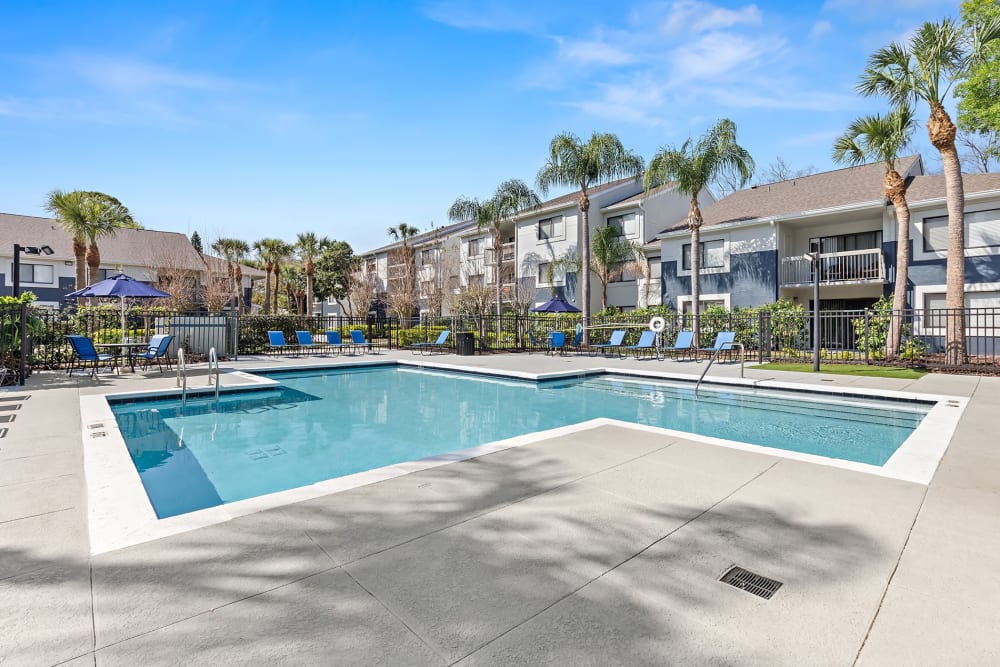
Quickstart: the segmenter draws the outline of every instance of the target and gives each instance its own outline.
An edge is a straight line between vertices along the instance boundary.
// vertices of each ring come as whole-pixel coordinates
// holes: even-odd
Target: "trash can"
[[[473,333],[469,332],[461,332],[456,334],[456,354],[464,356],[471,356],[475,354],[475,337]]]

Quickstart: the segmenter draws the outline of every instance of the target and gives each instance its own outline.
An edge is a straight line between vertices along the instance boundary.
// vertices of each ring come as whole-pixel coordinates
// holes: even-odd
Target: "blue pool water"
[[[162,518],[402,462],[414,460],[506,438],[603,417],[874,465],[882,465],[920,423],[930,406],[923,404],[821,397],[817,395],[703,387],[697,400],[690,384],[603,375],[540,383],[483,376],[387,366],[274,374],[281,387],[222,395],[218,406],[209,398],[192,398],[182,411],[177,400],[112,403],[112,408],[153,507]]]

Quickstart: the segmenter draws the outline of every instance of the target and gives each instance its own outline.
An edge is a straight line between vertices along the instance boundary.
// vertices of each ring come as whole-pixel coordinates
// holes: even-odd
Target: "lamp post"
[[[49,245],[37,246],[24,246],[14,243],[13,273],[13,286],[12,293],[15,299],[20,296],[20,256],[22,252],[27,255],[52,255],[54,251]],[[22,387],[25,383],[27,347],[26,330],[27,308],[25,304],[20,304],[20,320],[19,324],[20,346],[18,376],[18,383]]]
[[[820,250],[818,249],[805,255],[811,262],[813,282],[813,372],[819,372],[820,368],[820,326],[819,303],[820,267]]]

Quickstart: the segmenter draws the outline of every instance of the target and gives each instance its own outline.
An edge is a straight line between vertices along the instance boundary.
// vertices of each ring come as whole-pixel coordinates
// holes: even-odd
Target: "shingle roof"
[[[408,243],[412,246],[419,245],[422,243],[433,240],[438,237],[443,238],[474,225],[474,221],[463,221],[418,234],[408,239]],[[360,253],[360,256],[366,256],[386,251],[401,246],[402,241],[397,241],[377,248]]]
[[[881,162],[855,167],[851,167],[754,187],[736,192],[702,209],[703,226],[764,218],[883,200],[884,167]],[[919,154],[899,159],[895,168],[905,177],[920,159]],[[686,219],[670,224],[662,233],[686,228]]]
[[[648,192],[640,192],[620,200],[605,205],[601,210],[606,210],[613,207],[618,207],[638,203],[665,192],[672,190],[675,186],[675,182],[669,182],[657,186]]]
[[[944,175],[939,175],[915,176],[907,188],[907,199],[910,204],[926,200],[946,198]],[[984,174],[963,174],[963,186],[965,194],[995,190],[1000,190],[1000,173],[986,173]]]
[[[556,198],[542,202],[538,209],[545,209],[556,208],[571,204],[576,204],[580,196],[580,189]],[[591,196],[609,189],[631,182],[635,182],[634,178],[628,177],[589,188],[587,196]]]
[[[210,272],[214,274],[226,274],[228,270],[225,259],[217,257],[207,254],[203,254],[202,257]],[[241,264],[243,276],[256,279],[262,279],[266,277],[266,272],[257,268],[245,264]]]
[[[165,265],[164,258],[169,256],[169,265],[177,268],[204,271],[205,265],[185,234],[150,230],[127,229],[120,229],[115,236],[102,238],[98,241],[103,265],[119,264],[131,266],[154,267]],[[72,239],[55,219],[0,213],[0,239],[6,239],[10,241],[1,252],[5,252],[15,242],[25,245],[49,246],[54,250],[53,260],[75,260],[72,248]]]

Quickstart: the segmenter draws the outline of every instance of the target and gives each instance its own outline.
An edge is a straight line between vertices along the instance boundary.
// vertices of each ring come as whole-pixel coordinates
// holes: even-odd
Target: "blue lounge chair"
[[[617,348],[621,346],[624,340],[626,334],[626,330],[614,330],[612,333],[608,343],[592,345],[593,349],[603,352]]]
[[[732,345],[735,341],[735,332],[722,331],[717,334],[713,347],[703,348],[699,348],[698,352],[703,352],[711,354],[732,349]]]
[[[313,339],[311,332],[307,331],[296,331],[296,336],[298,344],[300,350],[307,349],[323,350],[326,346],[316,343]]]
[[[161,373],[163,371],[161,359],[166,360],[167,369],[170,370],[170,359],[168,353],[168,348],[174,337],[173,335],[167,334],[153,336],[150,340],[147,350],[143,353],[139,355],[135,358],[143,360],[143,369],[147,369],[151,362],[155,361]]]
[[[665,348],[664,352],[669,354],[674,357],[678,355],[684,355],[693,353],[693,341],[694,335],[693,331],[680,331],[672,347]]]
[[[623,346],[619,348],[619,353],[623,359],[629,352],[633,352],[637,357],[641,355],[650,354],[656,355],[655,340],[656,342],[656,332],[649,330],[643,331],[637,344],[629,346]]]
[[[270,350],[280,354],[282,350],[290,353],[295,351],[293,347],[288,345],[285,339],[284,333],[281,331],[268,331],[269,347]]]
[[[343,344],[339,331],[326,331],[327,346],[331,349],[339,353],[344,351],[352,347],[350,344]]]
[[[367,341],[366,340],[362,331],[355,329],[350,331],[353,347],[356,349],[360,347],[366,348],[369,352],[373,351],[373,344]]]
[[[87,363],[91,364],[91,376],[96,377],[99,364],[106,363],[108,368],[118,370],[117,357],[110,354],[98,353],[92,341],[89,337],[81,335],[68,335],[66,337],[72,347],[75,357],[68,372],[69,376],[78,368],[87,369]]]
[[[447,341],[450,334],[450,330],[444,330],[439,335],[435,342],[424,342],[416,343],[411,345],[411,350],[414,354],[418,353],[431,352],[435,351],[444,352],[448,351]]]
[[[549,341],[542,342],[537,339],[533,332],[528,332],[529,343],[528,350],[529,354],[536,350],[540,350],[547,351],[549,348]]]

